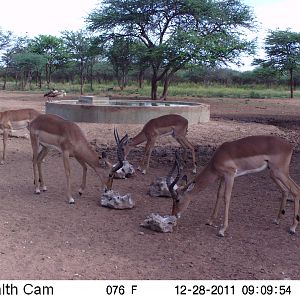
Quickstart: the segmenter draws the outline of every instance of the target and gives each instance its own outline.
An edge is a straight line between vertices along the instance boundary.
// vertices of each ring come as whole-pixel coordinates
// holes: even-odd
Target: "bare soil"
[[[87,189],[80,198],[77,192],[81,178],[81,166],[71,158],[73,195],[76,201],[75,205],[68,204],[65,193],[65,176],[60,154],[52,151],[43,164],[48,191],[39,195],[34,194],[31,145],[29,139],[10,137],[7,149],[7,162],[0,166],[0,279],[229,279],[300,279],[300,263],[299,256],[300,234],[290,235],[287,230],[292,221],[293,203],[289,202],[286,214],[280,225],[274,225],[272,221],[279,208],[280,193],[266,171],[237,178],[235,183],[231,202],[229,227],[224,238],[217,237],[218,228],[206,227],[205,223],[211,213],[216,198],[217,182],[196,196],[172,233],[157,233],[139,226],[150,213],[170,214],[172,203],[169,198],[152,198],[147,193],[149,185],[156,177],[167,175],[173,160],[173,152],[180,146],[171,138],[160,138],[151,157],[151,167],[147,175],[140,174],[128,179],[114,181],[114,189],[123,194],[130,193],[136,202],[135,209],[121,211],[109,209],[100,206],[101,185],[93,170],[89,170]],[[300,143],[299,100],[275,99],[192,99],[211,104],[211,119],[209,123],[189,126],[188,138],[195,144],[199,169],[208,161],[216,147],[223,142],[250,135],[271,134],[285,137],[296,147],[291,166],[291,176],[300,184]],[[28,107],[44,110],[44,99],[42,94],[0,92],[0,111]],[[96,139],[103,149],[108,151],[110,158],[115,160],[115,148],[113,138],[113,125],[79,123],[89,140]],[[121,133],[135,134],[141,129],[142,125],[117,125]],[[143,145],[130,154],[129,160],[136,166],[143,152]],[[218,222],[222,223],[224,210],[222,206]]]

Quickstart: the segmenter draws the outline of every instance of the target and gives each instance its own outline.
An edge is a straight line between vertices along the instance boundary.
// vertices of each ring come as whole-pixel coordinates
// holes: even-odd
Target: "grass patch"
[[[213,84],[208,85],[191,83],[181,83],[177,84],[171,84],[168,91],[168,96],[174,97],[217,98],[248,98],[255,99],[278,98],[290,98],[290,94],[289,87],[285,86],[268,87],[256,85],[257,86],[229,86]],[[151,92],[151,86],[146,83],[141,89],[134,83],[129,84],[125,89],[121,91],[116,82],[108,82],[99,84],[94,83],[92,90],[90,84],[85,84],[83,89],[84,94],[105,95],[113,96],[115,95],[122,96],[143,97],[150,98]],[[50,88],[63,89],[68,93],[80,94],[80,85],[75,83],[52,83]],[[49,89],[44,85],[41,89],[32,83],[31,87],[26,89],[27,91],[38,92],[44,92]],[[6,90],[16,91],[17,89],[15,82],[7,82]],[[294,91],[294,98],[300,98],[300,91]],[[158,97],[162,92],[162,86],[158,86]]]

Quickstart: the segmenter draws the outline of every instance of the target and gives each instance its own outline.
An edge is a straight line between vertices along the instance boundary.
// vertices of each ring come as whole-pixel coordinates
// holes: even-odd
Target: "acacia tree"
[[[6,48],[11,43],[12,37],[12,32],[8,31],[3,31],[0,27],[0,51]]]
[[[152,68],[151,91],[151,99],[157,99],[158,82],[164,79],[164,91],[161,97],[165,98],[170,80],[175,73],[193,60],[193,63],[214,65],[223,62],[236,61],[242,52],[252,53],[253,43],[247,41],[243,34],[243,29],[254,29],[254,18],[250,9],[239,0],[166,0],[104,0],[99,8],[92,11],[87,18],[88,28],[99,33],[103,39],[109,40],[118,37],[126,37],[140,41],[145,46],[143,53]]]
[[[268,35],[265,40],[265,45],[266,59],[258,59],[254,60],[254,65],[260,65],[264,68],[272,68],[273,70],[286,71],[289,73],[290,97],[293,98],[294,94],[294,71],[299,67],[300,63],[300,33],[292,32],[289,30],[278,30],[274,31],[270,31]]]
[[[1,58],[2,62],[4,66],[4,82],[2,88],[4,90],[6,89],[7,75],[10,69],[13,72],[16,80],[16,85],[18,80],[20,71],[19,68],[15,62],[15,55],[28,52],[27,49],[29,41],[28,36],[18,37],[11,36],[11,40],[9,44],[6,44],[6,47]]]
[[[66,62],[67,55],[63,43],[63,39],[50,35],[40,35],[32,40],[29,44],[30,52],[38,54],[43,55],[46,60],[45,65],[45,73],[46,81],[49,88],[51,81],[51,77],[54,72]],[[40,87],[41,85],[41,77],[40,79]]]
[[[128,82],[128,75],[129,71],[133,64],[133,55],[134,57],[133,48],[133,43],[128,39],[120,37],[113,40],[112,46],[108,49],[107,54],[109,60],[113,67],[115,74],[117,78],[120,89],[123,90],[126,86]]]
[[[94,62],[93,58],[97,55],[97,47],[95,46],[95,42],[93,38],[89,36],[87,32],[83,30],[75,31],[64,31],[62,36],[67,49],[71,59],[79,63],[80,83],[80,90],[83,95],[83,86],[85,81],[86,73],[88,69],[89,64]]]
[[[21,88],[23,91],[26,87],[28,83],[30,89],[34,73],[36,73],[36,75],[40,74],[42,68],[43,68],[47,61],[45,57],[46,56],[44,56],[40,54],[28,52],[24,52],[20,53],[17,53],[12,56],[12,64],[17,71],[18,69],[19,76],[21,80]]]
[[[4,66],[4,82],[2,88],[4,91],[6,87],[7,74],[8,68],[8,53],[10,52],[12,41],[13,43],[13,37],[11,32],[5,32],[0,29],[0,50],[2,53],[2,57],[0,57],[0,65]]]

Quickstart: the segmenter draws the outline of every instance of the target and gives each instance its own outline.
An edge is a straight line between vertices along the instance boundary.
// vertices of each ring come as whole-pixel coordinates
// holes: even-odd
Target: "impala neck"
[[[97,152],[88,144],[86,148],[85,147],[84,157],[79,153],[76,154],[77,158],[79,158],[83,161],[85,161],[88,165],[94,169],[96,169],[100,167],[99,158],[99,156]]]
[[[137,134],[137,135],[130,139],[129,140],[129,146],[134,147],[142,143],[147,140],[147,139],[143,131]]]
[[[208,186],[213,183],[217,180],[219,176],[217,172],[216,171],[212,169],[212,167],[208,164],[196,177],[194,180],[195,182],[195,188],[194,186],[193,192],[199,192],[203,190]]]

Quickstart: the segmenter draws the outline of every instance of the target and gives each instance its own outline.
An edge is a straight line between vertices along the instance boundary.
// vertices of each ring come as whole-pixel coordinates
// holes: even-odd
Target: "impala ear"
[[[186,185],[188,183],[188,179],[187,175],[184,175],[181,179],[182,182],[185,182]]]
[[[192,182],[187,183],[185,187],[183,188],[183,192],[189,192],[193,190],[195,186],[195,182],[194,181],[190,181]]]

